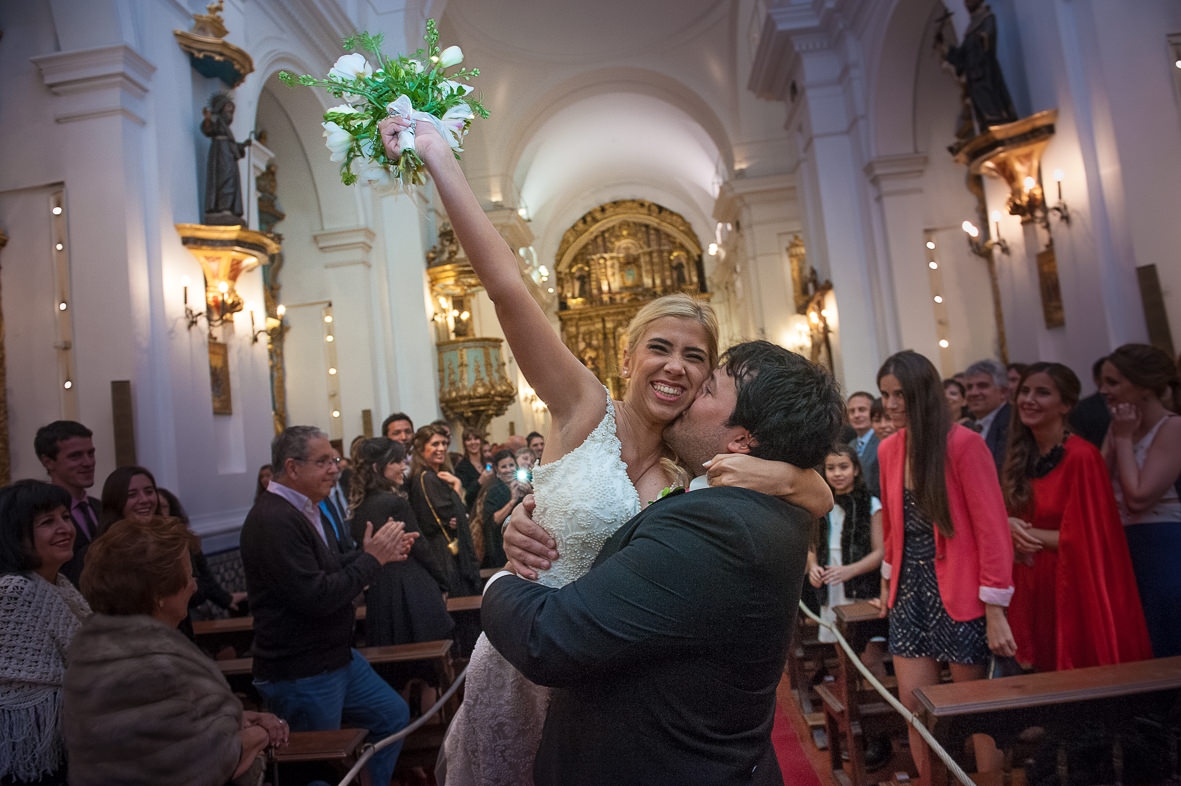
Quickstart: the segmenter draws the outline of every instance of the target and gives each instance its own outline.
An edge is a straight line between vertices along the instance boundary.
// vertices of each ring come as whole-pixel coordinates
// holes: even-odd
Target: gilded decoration
[[[503,339],[471,336],[473,331],[469,300],[482,286],[464,254],[450,225],[443,222],[439,230],[437,243],[426,253],[427,271],[436,310],[432,318],[436,326],[436,348],[438,357],[440,406],[446,417],[461,424],[462,429],[484,434],[493,418],[504,414],[518,392],[507,374],[501,351]]]
[[[205,14],[193,14],[194,24],[190,31],[174,30],[174,34],[181,49],[189,55],[193,68],[204,77],[220,79],[231,87],[238,87],[254,69],[252,58],[242,49],[224,40],[228,32],[221,15],[224,5],[223,0],[216,0],[207,5]]]
[[[272,404],[273,427],[276,434],[281,433],[287,426],[287,411],[285,389],[284,349],[285,334],[289,329],[280,312],[280,275],[285,259],[282,249],[283,235],[274,231],[275,224],[285,219],[286,214],[279,204],[277,196],[277,165],[272,160],[255,180],[258,193],[259,221],[260,230],[277,245],[277,250],[270,255],[270,263],[262,268],[270,385]],[[265,143],[265,132],[261,132],[258,137]]]
[[[598,206],[581,217],[564,235],[557,254],[555,266],[558,309],[563,341],[617,398],[623,395],[624,382],[620,374],[627,327],[636,312],[645,304],[668,293],[683,292],[708,301],[701,245],[689,224],[681,215],[646,200],[622,200]]]

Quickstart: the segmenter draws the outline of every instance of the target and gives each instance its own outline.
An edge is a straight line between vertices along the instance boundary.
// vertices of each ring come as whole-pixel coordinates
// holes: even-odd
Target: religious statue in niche
[[[243,225],[243,206],[242,187],[238,163],[251,143],[249,138],[240,142],[234,140],[231,130],[235,109],[232,94],[223,91],[214,95],[209,105],[203,109],[202,133],[211,139],[207,165],[203,223],[210,225]]]
[[[971,16],[970,22],[964,33],[963,42],[959,45],[949,44],[944,33],[952,15],[948,11],[937,21],[938,29],[934,38],[935,49],[943,60],[953,67],[957,76],[961,79],[977,125],[977,133],[985,133],[989,127],[1014,122],[1018,118],[996,55],[997,29],[996,19],[989,6],[982,0],[965,0],[965,6]],[[961,117],[957,137],[963,139],[964,123]]]

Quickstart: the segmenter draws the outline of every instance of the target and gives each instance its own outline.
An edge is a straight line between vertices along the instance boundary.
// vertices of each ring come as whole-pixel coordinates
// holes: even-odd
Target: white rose
[[[328,121],[322,124],[325,143],[331,154],[330,160],[338,163],[344,161],[353,142],[353,136],[336,122]]]
[[[439,65],[443,68],[448,68],[452,66],[457,65],[463,61],[463,54],[460,46],[451,46],[441,52],[439,59]]]
[[[352,53],[341,56],[329,72],[329,78],[334,78],[341,81],[350,82],[359,77],[369,77],[373,75],[373,69],[364,56],[359,53]]]
[[[390,171],[387,167],[376,164],[371,161],[363,165],[358,175],[359,182],[367,184],[379,190],[393,185],[393,178]]]
[[[453,93],[458,93],[465,96],[469,94],[474,90],[473,86],[465,84],[452,80],[446,80],[442,83],[442,87],[448,94]]]
[[[333,113],[342,114],[359,117],[362,113],[354,107],[348,104],[342,104],[330,108],[326,111],[325,115]],[[350,120],[344,122],[351,122],[351,117]]]
[[[453,150],[462,151],[461,144],[465,126],[472,117],[471,108],[465,103],[459,103],[446,111],[441,119],[441,124],[448,133],[445,137]]]

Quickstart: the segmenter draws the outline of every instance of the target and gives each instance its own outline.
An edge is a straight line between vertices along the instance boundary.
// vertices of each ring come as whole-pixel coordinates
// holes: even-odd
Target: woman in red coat
[[[951,422],[939,374],[929,360],[911,350],[890,356],[877,374],[884,407],[899,430],[879,445],[885,558],[881,567],[883,615],[889,610],[889,650],[893,654],[900,698],[911,711],[919,710],[914,690],[939,683],[941,663],[946,662],[955,682],[984,678],[990,653],[1012,657],[1017,649],[1004,613],[1012,594],[1012,544],[993,457],[981,436]],[[995,746],[984,737],[977,740],[977,766],[980,771],[999,769]],[[909,732],[911,749],[917,763],[924,743],[913,727]]]
[[[1124,531],[1105,463],[1097,447],[1068,433],[1066,418],[1078,399],[1081,385],[1072,370],[1059,363],[1036,363],[1028,368],[1017,387],[1017,417],[1012,421],[1002,482],[1018,564],[1014,568],[1015,594],[1008,613],[1021,663],[1046,671],[1112,664],[1152,658],[1152,652]]]

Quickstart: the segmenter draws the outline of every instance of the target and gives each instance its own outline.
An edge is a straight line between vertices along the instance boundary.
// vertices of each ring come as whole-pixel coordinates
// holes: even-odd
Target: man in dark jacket
[[[277,436],[272,445],[272,463],[275,475],[246,518],[241,533],[241,553],[255,625],[253,668],[254,684],[271,712],[286,720],[295,731],[338,729],[343,721],[369,730],[372,743],[401,730],[410,719],[407,705],[351,645],[355,620],[353,601],[386,563],[405,559],[413,540],[400,523],[386,523],[375,536],[368,526],[360,549],[343,555],[336,547],[317,505],[328,496],[339,474],[339,459],[324,433],[310,426],[294,426]],[[389,784],[401,743],[389,746],[369,760],[368,769],[374,783]]]

